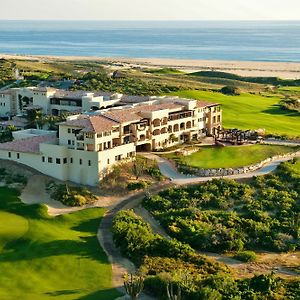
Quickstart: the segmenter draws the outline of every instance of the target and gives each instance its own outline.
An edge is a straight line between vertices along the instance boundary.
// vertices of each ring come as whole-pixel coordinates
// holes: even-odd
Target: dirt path
[[[229,266],[235,270],[239,275],[243,276],[247,276],[251,275],[256,272],[263,273],[271,272],[272,271],[278,274],[286,276],[296,277],[300,277],[299,274],[283,266],[275,267],[270,264],[262,263],[245,263],[222,254],[214,253],[211,252],[195,251],[201,255],[205,255],[217,261],[225,264]],[[160,224],[146,209],[141,206],[137,206],[139,207],[134,207],[134,210],[137,215],[141,217],[144,221],[150,225],[154,233],[158,234],[164,237],[164,238],[171,239],[171,238]],[[279,255],[274,253],[273,255]]]

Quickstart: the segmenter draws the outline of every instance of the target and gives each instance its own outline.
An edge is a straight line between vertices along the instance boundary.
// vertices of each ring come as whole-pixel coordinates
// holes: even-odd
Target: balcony
[[[191,111],[187,111],[183,112],[175,113],[170,113],[169,116],[168,120],[170,121],[177,120],[185,118],[189,118],[193,116],[193,112]]]

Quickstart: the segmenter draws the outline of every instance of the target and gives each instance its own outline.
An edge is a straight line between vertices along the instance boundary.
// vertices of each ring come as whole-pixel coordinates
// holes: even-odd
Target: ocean
[[[251,21],[0,21],[0,53],[11,54],[34,55],[82,56],[160,58],[216,60],[267,61],[300,62],[300,21],[261,21],[257,22]]]

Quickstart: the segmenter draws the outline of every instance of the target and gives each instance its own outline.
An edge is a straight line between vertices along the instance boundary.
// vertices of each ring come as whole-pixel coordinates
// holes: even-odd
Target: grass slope
[[[68,300],[73,299],[91,300],[96,299],[115,299],[120,294],[111,286],[111,267],[97,241],[96,234],[104,210],[99,208],[88,209],[65,216],[49,217],[46,211],[46,207],[41,205],[33,205],[29,206],[22,204],[16,191],[5,188],[0,188],[0,271],[0,299],[11,300],[16,299],[29,300],[33,299],[37,300],[58,299]]]
[[[222,104],[223,114],[223,126],[227,128],[252,129],[265,128],[267,133],[281,135],[286,135],[292,137],[300,136],[300,113],[282,110],[278,104],[280,100],[280,98],[276,96],[267,97],[259,95],[255,95],[244,93],[239,96],[227,96],[220,93],[204,91],[189,90],[187,91],[180,91],[172,94],[183,97],[215,102]]]
[[[232,146],[226,147],[206,146],[202,147],[199,151],[192,154],[188,156],[179,158],[174,154],[168,154],[167,157],[179,160],[180,163],[194,167],[205,168],[231,168],[245,166],[253,164],[261,161],[269,157],[274,156],[279,154],[283,154],[291,152],[299,148],[283,146],[263,145],[253,145],[249,146]]]

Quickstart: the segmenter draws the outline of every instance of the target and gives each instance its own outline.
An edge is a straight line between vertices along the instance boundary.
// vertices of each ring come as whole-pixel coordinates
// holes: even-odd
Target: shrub
[[[237,87],[231,86],[226,86],[222,88],[221,87],[220,91],[222,94],[234,96],[236,95],[240,95],[239,89]]]
[[[150,183],[146,181],[137,181],[139,182],[134,182],[128,183],[127,188],[128,190],[132,191],[137,190],[144,189],[148,187]]]
[[[92,203],[98,198],[93,194],[87,189],[82,187],[70,187],[66,185],[63,185],[49,184],[47,188],[50,190],[51,196],[52,199],[59,201],[68,206],[81,206]]]
[[[239,253],[238,251],[234,257],[235,258],[238,260],[245,262],[252,262],[256,261],[257,257],[255,252],[251,251],[240,251]]]

